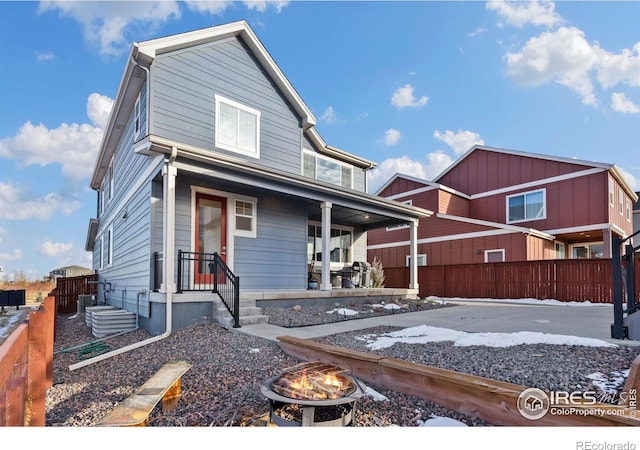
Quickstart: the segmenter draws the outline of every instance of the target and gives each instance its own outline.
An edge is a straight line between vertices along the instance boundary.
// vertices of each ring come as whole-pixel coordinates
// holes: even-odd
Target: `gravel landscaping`
[[[53,385],[46,394],[46,426],[81,427],[93,426],[109,411],[131,394],[168,360],[175,358],[188,358],[194,365],[182,378],[182,396],[176,410],[164,415],[158,406],[151,415],[148,426],[204,426],[225,427],[256,426],[269,411],[269,402],[259,390],[263,382],[298,364],[299,360],[285,354],[275,342],[247,335],[238,330],[229,330],[211,323],[194,325],[174,332],[167,338],[72,371],[68,367],[92,355],[83,350],[83,344],[95,341],[82,315],[62,315],[57,318],[54,362]],[[378,350],[371,350],[367,345],[374,337],[395,330],[388,326],[317,338],[316,341],[346,348],[377,353],[405,360],[543,389],[594,389],[593,379],[588,376],[596,372],[613,375],[628,368],[640,352],[640,348],[623,346],[602,348],[556,345],[523,345],[501,348],[479,346],[457,347],[449,342],[422,344],[397,344]],[[372,390],[358,401],[352,425],[357,427],[420,426],[432,417],[446,417],[470,426],[487,426],[482,420],[455,412],[424,400],[374,386],[366,386]],[[264,308],[272,323],[292,324],[295,319],[297,326],[316,323],[320,320],[357,320],[342,311],[343,315],[327,312],[336,308],[302,306],[294,308]],[[146,332],[138,330],[99,341],[100,346],[115,349],[150,338]],[[411,313],[410,308],[391,312],[380,307],[374,314]]]

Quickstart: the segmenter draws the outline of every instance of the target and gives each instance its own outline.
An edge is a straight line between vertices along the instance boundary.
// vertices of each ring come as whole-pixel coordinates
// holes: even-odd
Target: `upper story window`
[[[260,112],[254,109],[223,97],[215,94],[215,145],[217,147],[257,158],[259,158],[260,154],[259,142],[260,138]]]
[[[546,218],[546,207],[545,203],[546,191],[543,189],[532,191],[515,195],[507,196],[507,223],[542,219]]]
[[[610,177],[609,179],[609,204],[612,206],[614,206],[615,202],[614,190],[614,182]]]
[[[626,199],[625,216],[627,221],[631,222],[631,203],[629,199]]]
[[[348,188],[352,188],[353,182],[353,171],[352,167],[326,157],[311,152],[303,151],[303,175],[321,181]]]
[[[619,192],[619,214],[622,215],[623,215],[624,205],[624,195],[621,189]]]
[[[134,108],[134,141],[137,141],[136,140],[140,134],[141,124],[141,112],[140,99],[140,95],[138,95],[138,97],[135,103]]]

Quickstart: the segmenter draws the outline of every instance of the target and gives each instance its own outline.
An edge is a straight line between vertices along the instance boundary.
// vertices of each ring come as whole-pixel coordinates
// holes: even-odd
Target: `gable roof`
[[[315,129],[316,119],[311,111],[277,65],[246,21],[242,20],[235,22],[168,36],[132,44],[129,56],[121,80],[96,161],[90,186],[94,189],[99,189],[110,160],[124,131],[125,126],[144,80],[148,80],[148,70],[157,55],[194,46],[213,42],[232,37],[236,37],[242,40],[272,79],[296,112],[300,115],[303,129],[313,143],[324,153],[348,161],[357,166],[368,169],[375,167],[376,163],[327,145]],[[140,133],[142,138],[149,133]]]
[[[378,189],[374,195],[379,195],[388,187],[398,179],[403,179],[425,185],[425,189],[418,189],[421,192],[427,189],[439,189],[461,197],[467,199],[471,197],[464,193],[458,191],[445,185],[431,181],[397,172],[386,182]],[[410,191],[396,194],[388,197],[389,198],[404,197],[418,192]]]
[[[618,168],[613,164],[563,157],[521,151],[481,145],[475,145],[456,160],[442,172],[432,180],[436,183],[468,157],[472,153],[479,150],[518,156],[541,159],[552,161],[603,169],[609,171],[622,187],[633,201],[637,201],[638,197]]]

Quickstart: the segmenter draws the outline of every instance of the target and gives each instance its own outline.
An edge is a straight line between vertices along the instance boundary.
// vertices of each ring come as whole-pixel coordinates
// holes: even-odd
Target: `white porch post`
[[[417,241],[418,219],[410,223],[410,280],[409,289],[419,289],[418,278],[418,273],[417,269],[418,265],[417,258]]]
[[[331,218],[331,210],[332,206],[331,202],[321,202],[320,206],[322,211],[321,218],[322,262],[321,266],[322,272],[320,290],[327,291],[332,290],[330,279],[330,258]]]
[[[175,275],[175,190],[177,171],[176,167],[172,165],[174,157],[172,157],[165,165],[163,169],[163,235],[163,278],[161,286],[161,291],[167,293],[172,293],[176,291]]]

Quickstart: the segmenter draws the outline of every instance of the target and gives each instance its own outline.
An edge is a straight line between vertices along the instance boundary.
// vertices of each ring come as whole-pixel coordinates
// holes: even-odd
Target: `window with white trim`
[[[330,263],[352,263],[352,259],[353,229],[346,227],[332,226],[330,233]],[[322,261],[322,229],[321,224],[311,223],[308,226],[308,232],[307,257],[308,261],[314,260],[318,262]]]
[[[352,188],[353,184],[353,170],[352,166],[344,164],[335,160],[305,150],[303,153],[303,166],[302,171],[304,176],[343,187]]]
[[[611,206],[614,206],[615,202],[614,188],[614,183],[613,179],[609,178],[609,202]]]
[[[571,257],[575,259],[596,259],[603,258],[604,254],[604,247],[602,242],[592,242],[590,243],[586,243],[576,244],[570,245]]]
[[[485,263],[504,262],[505,260],[505,250],[503,249],[493,249],[491,250],[485,250],[484,255],[484,259]]]
[[[235,233],[237,236],[252,237],[256,237],[256,200],[251,201],[243,199],[241,200],[235,200]]]
[[[506,197],[507,205],[507,223],[521,222],[524,221],[546,219],[546,189],[527,192]]]
[[[427,255],[425,254],[418,254],[417,257],[417,266],[426,266],[427,264]],[[406,255],[406,267],[410,267],[411,259],[410,255]]]
[[[627,221],[630,222],[631,220],[631,201],[628,199],[626,199],[625,216]]]
[[[101,251],[102,255],[101,268],[108,267],[112,264],[113,241],[112,234],[112,226],[110,226],[105,232],[102,238],[102,249]]]
[[[624,194],[621,189],[619,192],[619,214],[622,215],[623,215],[624,203]]]
[[[215,145],[220,148],[254,157],[259,159],[260,153],[259,141],[260,139],[260,111],[216,94],[215,97]]]
[[[565,259],[565,244],[562,242],[555,242],[555,258],[558,259]]]
[[[140,134],[141,124],[141,113],[140,98],[140,94],[139,94],[136,100],[134,107],[134,143]]]

